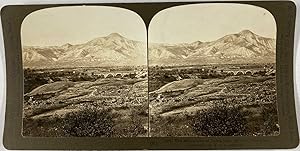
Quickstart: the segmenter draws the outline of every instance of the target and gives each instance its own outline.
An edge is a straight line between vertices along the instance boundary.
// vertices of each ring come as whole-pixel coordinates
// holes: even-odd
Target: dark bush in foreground
[[[146,136],[147,132],[148,131],[144,129],[142,121],[143,120],[140,116],[136,115],[131,115],[129,119],[125,120],[119,120],[113,128],[113,136],[116,137],[131,137]]]
[[[245,129],[245,119],[244,119],[242,114],[238,108],[234,107],[228,107],[224,105],[217,105],[217,106],[203,110],[199,112],[194,116],[192,117],[191,124],[196,134],[202,136],[238,136],[243,135],[243,133]]]
[[[273,103],[268,106],[263,106],[262,109],[262,117],[264,122],[263,125],[264,128],[262,129],[264,133],[264,135],[278,135],[280,127],[279,126],[278,116],[277,105],[276,103]]]
[[[247,121],[247,128],[245,132],[248,135],[253,136],[274,136],[279,135],[280,128],[278,118],[277,107],[276,103],[272,103],[270,104],[262,105],[258,107],[257,107],[260,116],[247,116],[250,117],[246,119]]]
[[[113,133],[112,129],[114,125],[113,118],[109,111],[104,110],[90,109],[86,109],[81,111],[67,114],[64,120],[64,131],[67,135],[71,136],[80,137],[110,137]]]
[[[64,136],[64,133],[61,127],[62,127],[61,122],[62,124],[62,119],[56,118],[43,118],[39,119],[23,118],[23,129],[22,134],[23,136],[40,137],[60,137]]]
[[[193,130],[191,126],[188,125],[188,123],[189,117],[185,115],[175,115],[173,116],[162,116],[152,117],[150,121],[151,121],[150,128],[151,128],[150,132],[151,137],[195,137],[197,136]]]

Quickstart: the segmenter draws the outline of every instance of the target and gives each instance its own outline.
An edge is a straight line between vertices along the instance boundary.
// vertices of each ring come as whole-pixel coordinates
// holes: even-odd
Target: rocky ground
[[[95,81],[81,81],[77,82],[65,81],[59,81],[43,85],[36,88],[25,95],[24,106],[23,135],[28,136],[49,136],[53,137],[60,136],[88,136],[121,137],[126,137],[147,136],[148,122],[147,78],[141,79],[129,79],[111,78],[109,79],[99,79]],[[84,130],[94,125],[105,123],[105,121],[97,121],[100,123],[93,123],[93,119],[81,126],[80,120],[84,119],[94,117],[94,119],[104,119],[108,124],[96,129],[103,129],[104,132],[99,133],[89,132]],[[76,129],[82,129],[81,132],[75,133]]]
[[[65,78],[53,78],[60,75],[47,74],[43,76],[38,73],[31,72],[27,76],[24,87],[27,91],[24,97],[23,136],[52,137],[143,137],[194,136],[271,136],[278,135],[280,127],[278,121],[276,95],[276,81],[275,74],[255,74],[233,75],[216,72],[210,68],[193,69],[185,67],[179,70],[175,68],[170,70],[159,69],[151,70],[149,80],[146,76],[132,77],[96,77],[90,77],[86,75],[82,78],[72,78],[72,72],[66,76],[64,71],[61,76]],[[45,80],[39,83],[35,81]]]
[[[218,125],[218,120],[222,120],[230,122],[229,120],[242,122],[241,125],[245,128],[243,131],[235,133],[225,133],[220,135],[275,135],[279,133],[279,129],[277,113],[275,76],[230,76],[222,79],[218,78],[206,79],[187,79],[171,82],[154,91],[150,92],[149,100],[150,102],[151,126],[151,136],[189,136],[208,135],[198,131],[204,131],[203,129],[199,129],[196,123],[203,118],[221,111],[222,110],[213,110],[216,108],[224,108],[224,113],[220,113],[214,122],[214,117],[210,117],[211,125]],[[224,128],[233,128],[225,123]],[[209,133],[209,135],[219,135],[218,133]],[[235,112],[226,113],[234,108]],[[240,119],[234,114],[241,114]],[[257,125],[264,125],[264,127],[257,128]],[[271,111],[267,114],[263,113],[267,111]],[[210,125],[208,122],[206,126]]]

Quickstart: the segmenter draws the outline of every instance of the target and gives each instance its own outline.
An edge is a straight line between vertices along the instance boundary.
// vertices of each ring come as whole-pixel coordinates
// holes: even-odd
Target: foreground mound
[[[174,91],[179,91],[189,89],[196,86],[200,84],[203,84],[203,80],[199,79],[183,79],[185,80],[175,81],[171,82],[163,86],[159,89],[153,92],[158,93],[160,93]]]

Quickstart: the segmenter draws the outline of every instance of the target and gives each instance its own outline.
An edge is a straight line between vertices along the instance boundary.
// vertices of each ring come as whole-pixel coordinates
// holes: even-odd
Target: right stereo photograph
[[[149,137],[195,137],[224,136],[277,136],[280,132],[280,125],[278,119],[276,92],[276,21],[270,12],[263,8],[244,4],[215,4],[195,4],[172,7],[158,12],[151,21],[148,32],[148,56],[149,74],[148,78],[149,94]]]

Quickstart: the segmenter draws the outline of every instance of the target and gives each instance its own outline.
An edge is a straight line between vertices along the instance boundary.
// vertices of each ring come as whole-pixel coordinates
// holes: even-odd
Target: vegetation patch
[[[217,105],[213,107],[201,110],[197,114],[192,117],[191,122],[193,129],[197,135],[204,136],[238,136],[243,135],[244,132],[246,128],[246,121],[243,114],[238,107],[223,105]]]
[[[63,129],[67,136],[82,137],[108,137],[112,136],[113,132],[112,130],[115,123],[114,123],[113,119],[113,115],[111,115],[109,111],[105,110],[100,110],[92,108],[88,109],[85,109],[78,112],[70,113],[65,116],[63,124],[64,125]]]

